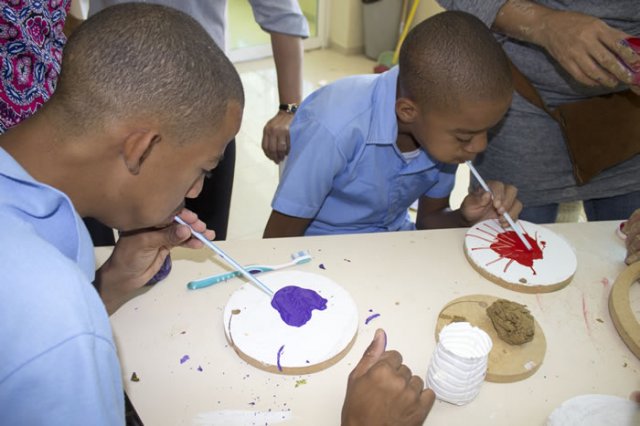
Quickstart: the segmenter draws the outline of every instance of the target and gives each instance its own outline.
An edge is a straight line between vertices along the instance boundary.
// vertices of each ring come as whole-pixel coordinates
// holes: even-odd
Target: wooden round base
[[[326,300],[326,309],[314,309],[309,320],[301,326],[288,325],[281,317],[279,312],[271,305],[271,298],[252,284],[246,283],[233,293],[225,307],[224,314],[225,335],[230,344],[242,359],[253,366],[272,373],[297,375],[313,373],[327,368],[341,360],[348,352],[354,343],[358,326],[358,315],[355,303],[349,294],[339,285],[323,275],[296,271],[284,271],[265,274],[261,276],[261,281],[275,292],[284,287],[295,286],[315,291],[318,295]]]
[[[629,294],[630,287],[640,278],[640,262],[636,262],[624,270],[617,278],[611,290],[609,298],[609,312],[615,327],[624,342],[635,356],[640,359],[640,325],[637,320],[630,305]]]
[[[521,345],[511,345],[500,339],[490,319],[486,313],[486,308],[499,298],[487,295],[469,295],[454,300],[447,304],[439,314],[436,326],[436,341],[438,338],[440,330],[454,320],[466,321],[483,330],[490,336],[493,342],[493,347],[489,355],[487,374],[485,380],[490,382],[507,383],[519,381],[527,378],[534,374],[542,364],[546,350],[546,340],[543,332],[538,322],[534,320],[535,324],[535,333],[532,341]]]
[[[510,290],[528,294],[547,293],[554,292],[562,289],[568,285],[573,279],[573,275],[572,275],[562,282],[546,285],[524,285],[521,283],[512,283],[490,273],[484,268],[472,260],[469,256],[468,251],[465,244],[465,250],[464,248],[465,255],[471,266],[482,276],[493,283]]]
[[[513,230],[502,228],[496,219],[481,221],[470,228],[465,235],[463,251],[471,266],[485,278],[507,289],[525,293],[546,293],[560,290],[570,283],[576,271],[577,259],[572,247],[562,238],[546,227],[520,220],[517,225],[532,248],[528,250]]]

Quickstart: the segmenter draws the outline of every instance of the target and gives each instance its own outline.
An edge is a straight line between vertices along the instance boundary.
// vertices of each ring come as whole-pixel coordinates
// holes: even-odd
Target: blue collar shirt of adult
[[[398,127],[395,109],[398,73],[398,66],[382,74],[354,76],[337,81],[314,92],[301,105],[291,126],[291,149],[271,207],[276,211],[290,216],[313,219],[304,235],[315,235],[409,230],[416,229],[408,214],[408,207],[419,197],[443,198],[449,196],[453,188],[457,166],[435,161],[421,148],[417,158],[406,160],[397,146]]]
[[[91,238],[68,197],[60,191],[36,181],[4,150],[0,148],[0,325],[0,425],[115,425],[124,424],[124,399],[118,359],[106,310],[93,285],[95,262]]]

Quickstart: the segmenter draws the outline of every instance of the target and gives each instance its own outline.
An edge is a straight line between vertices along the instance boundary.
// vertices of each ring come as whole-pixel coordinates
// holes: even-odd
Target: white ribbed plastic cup
[[[457,405],[463,405],[469,403],[477,396],[486,375],[489,353],[492,348],[492,341],[488,334],[479,328],[473,326],[467,322],[456,322],[448,325],[440,331],[438,343],[431,360],[426,379],[427,386],[434,391],[438,399]]]

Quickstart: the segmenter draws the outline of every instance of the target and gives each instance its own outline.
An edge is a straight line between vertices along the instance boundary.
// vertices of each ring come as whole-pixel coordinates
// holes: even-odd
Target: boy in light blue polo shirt
[[[408,35],[401,49],[399,66],[383,74],[348,77],[320,89],[309,96],[299,108],[291,128],[291,151],[272,204],[273,211],[265,229],[265,237],[274,237],[391,231],[466,226],[481,220],[497,217],[506,211],[516,218],[521,208],[514,187],[497,182],[490,183],[493,193],[475,192],[468,195],[458,211],[449,210],[449,196],[453,188],[457,164],[472,159],[486,148],[487,130],[499,123],[511,102],[512,80],[506,56],[487,28],[476,17],[460,12],[443,12],[419,24]],[[407,209],[418,198],[419,204],[416,224],[411,223]]]

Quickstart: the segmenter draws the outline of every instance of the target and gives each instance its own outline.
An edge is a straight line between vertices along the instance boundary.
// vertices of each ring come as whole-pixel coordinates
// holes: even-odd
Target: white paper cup
[[[441,330],[439,336],[439,341],[433,355],[426,379],[427,386],[434,391],[438,399],[457,405],[463,405],[469,403],[477,396],[486,375],[488,359],[492,346],[492,341],[488,334],[479,328],[473,326],[467,322],[456,322],[448,325]]]

